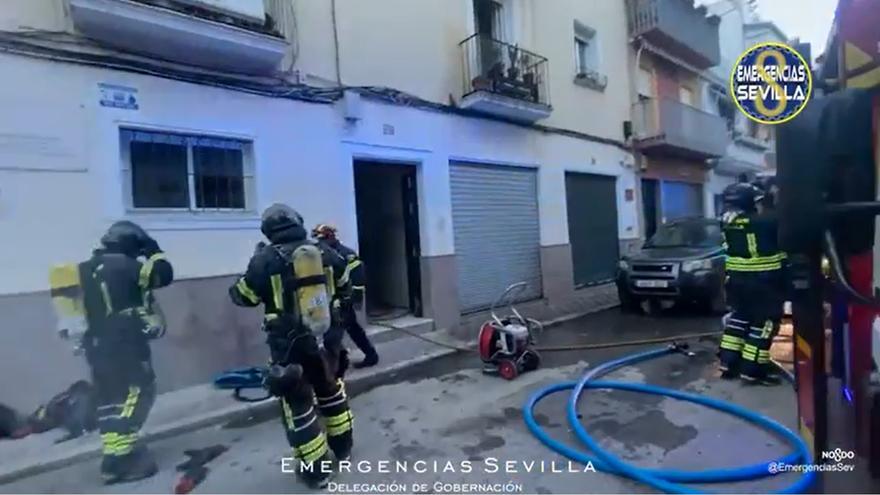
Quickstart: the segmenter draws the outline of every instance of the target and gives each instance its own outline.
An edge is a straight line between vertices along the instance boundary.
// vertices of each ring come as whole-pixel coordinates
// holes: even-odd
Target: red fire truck
[[[840,0],[821,64],[814,77],[814,98],[799,117],[777,129],[777,175],[780,186],[780,240],[792,263],[794,345],[800,434],[812,446],[817,462],[827,461],[835,449],[855,453],[856,473],[866,478],[850,489],[878,488],[870,478],[880,479],[880,384],[872,382],[872,329],[880,307],[877,288],[880,277],[874,270],[880,247],[875,245],[875,222],[880,210],[878,181],[880,165],[880,27],[880,0]],[[832,338],[826,340],[825,307],[832,305]],[[831,264],[833,275],[830,284],[821,273],[823,255]],[[826,356],[830,353],[832,366],[826,366]]]

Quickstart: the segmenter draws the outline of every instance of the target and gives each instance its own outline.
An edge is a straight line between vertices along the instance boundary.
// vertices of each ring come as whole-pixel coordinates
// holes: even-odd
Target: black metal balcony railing
[[[538,104],[549,106],[550,102],[548,87],[548,59],[514,45],[502,42],[481,34],[474,34],[460,43],[463,59],[464,87],[463,92],[464,96],[479,92],[488,92]]]

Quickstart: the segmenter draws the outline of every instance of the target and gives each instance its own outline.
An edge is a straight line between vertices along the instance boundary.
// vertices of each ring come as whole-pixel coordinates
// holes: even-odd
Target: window
[[[475,26],[476,32],[495,40],[504,41],[505,37],[503,22],[503,4],[494,0],[474,0]]]
[[[123,129],[121,135],[124,168],[127,178],[129,196],[128,205],[136,209],[214,210],[247,210],[253,176],[249,159],[251,143],[239,140],[202,136]]]
[[[758,139],[758,129],[759,131],[758,123],[751,119],[745,124],[749,125],[747,135],[751,138]]]
[[[733,103],[728,99],[716,93],[715,96],[718,108],[719,117],[720,116],[725,119],[727,126],[729,132],[733,132],[735,128],[737,113]]]
[[[638,93],[641,98],[650,98],[654,96],[653,83],[653,74],[651,70],[644,67],[640,67],[638,73],[639,73],[637,82],[638,86]]]
[[[693,107],[695,106],[695,98],[694,91],[688,87],[684,86],[680,86],[679,90],[679,94],[680,102],[686,105]]]
[[[574,29],[575,63],[578,74],[599,73],[599,55],[595,30],[576,21],[575,20]]]

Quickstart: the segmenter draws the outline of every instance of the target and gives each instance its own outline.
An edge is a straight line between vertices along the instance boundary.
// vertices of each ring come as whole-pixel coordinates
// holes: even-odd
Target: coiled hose
[[[629,477],[666,493],[709,493],[681,483],[711,483],[730,482],[757,479],[774,475],[776,471],[771,465],[775,463],[791,464],[812,464],[812,458],[808,447],[798,435],[774,420],[734,404],[716,399],[646,384],[594,380],[619,368],[677,352],[679,348],[675,346],[638,353],[607,362],[587,372],[579,381],[566,382],[552,385],[538,391],[530,397],[524,407],[524,419],[529,429],[544,445],[574,461],[586,464],[590,462],[598,470]],[[787,439],[795,448],[794,452],[775,460],[734,468],[693,471],[642,468],[626,463],[600,446],[586,431],[578,418],[577,404],[585,388],[600,389],[614,389],[665,396],[702,405],[731,414],[772,431]],[[550,437],[537,423],[534,417],[534,407],[545,397],[564,390],[572,390],[567,406],[567,418],[575,434],[594,456],[590,456]],[[815,477],[814,472],[805,472],[793,483],[776,493],[804,493],[811,487]]]

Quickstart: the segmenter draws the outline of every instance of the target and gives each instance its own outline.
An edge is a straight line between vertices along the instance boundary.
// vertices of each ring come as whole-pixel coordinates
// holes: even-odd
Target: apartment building
[[[55,334],[46,281],[49,265],[85,259],[109,223],[122,217],[136,221],[155,235],[175,265],[177,283],[158,294],[170,324],[169,334],[155,346],[161,386],[166,390],[203,382],[223,367],[264,362],[265,352],[256,312],[241,311],[228,304],[226,289],[245,265],[258,239],[260,210],[277,201],[289,203],[310,223],[333,222],[345,242],[360,250],[367,267],[370,315],[410,313],[433,328],[476,332],[473,320],[508,283],[526,280],[530,287],[522,296],[539,318],[583,309],[613,276],[618,255],[637,245],[640,234],[637,168],[627,136],[632,100],[629,64],[633,53],[624,2],[504,0],[332,0],[328,1],[240,0],[8,0],[0,14],[0,63],[4,68],[0,122],[0,267],[1,362],[0,387],[11,388],[25,373],[32,386],[14,399],[27,408],[85,373],[84,365]],[[52,361],[57,373],[33,372],[45,361]],[[676,102],[677,115],[691,115]]]
[[[776,25],[768,21],[759,21],[743,0],[722,0],[707,5],[708,10],[719,17],[719,39],[721,56],[719,65],[711,68],[707,106],[710,112],[718,114],[726,121],[729,140],[724,154],[713,163],[708,182],[706,201],[708,215],[718,214],[721,208],[721,193],[725,187],[735,182],[740,174],[752,177],[761,174],[772,174],[775,169],[775,141],[772,127],[752,121],[736,109],[729,92],[730,71],[738,57],[748,48],[762,42],[787,42],[788,38]]]
[[[634,84],[632,95],[632,141],[639,163],[644,236],[649,237],[660,224],[679,218],[706,215],[705,192],[709,178],[709,164],[724,155],[728,140],[725,120],[708,110],[705,103],[711,80],[707,73],[720,63],[719,34],[720,17],[710,14],[705,6],[696,6],[690,0],[626,0]]]

